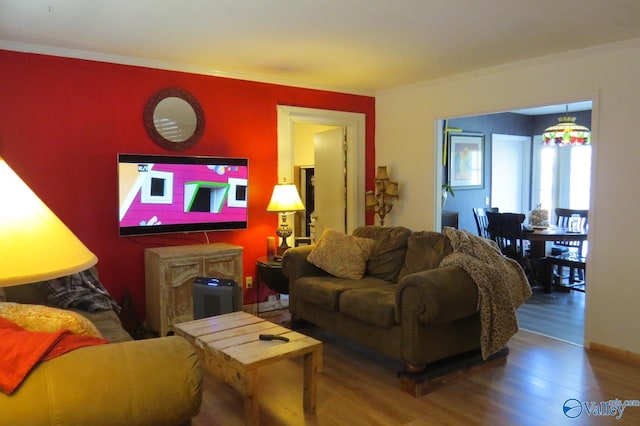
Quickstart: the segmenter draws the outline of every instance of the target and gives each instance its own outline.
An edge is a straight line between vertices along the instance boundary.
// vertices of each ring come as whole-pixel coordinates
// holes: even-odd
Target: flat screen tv
[[[119,222],[119,235],[124,236],[179,232],[246,229],[248,213],[248,158],[233,158],[194,156],[176,156],[129,154],[118,154]]]

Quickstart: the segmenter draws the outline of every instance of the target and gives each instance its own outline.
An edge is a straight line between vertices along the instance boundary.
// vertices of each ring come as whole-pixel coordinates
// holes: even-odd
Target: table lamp
[[[278,236],[282,239],[281,243],[277,250],[277,254],[280,258],[289,247],[286,240],[293,232],[286,219],[286,215],[292,213],[299,211],[304,211],[305,207],[301,200],[295,185],[286,183],[286,179],[283,183],[275,185],[271,198],[266,211],[279,213],[281,217],[281,223],[276,232]]]
[[[97,263],[97,258],[56,216],[18,176],[0,156],[0,231],[0,287],[11,286],[36,282],[60,277],[86,270]]]

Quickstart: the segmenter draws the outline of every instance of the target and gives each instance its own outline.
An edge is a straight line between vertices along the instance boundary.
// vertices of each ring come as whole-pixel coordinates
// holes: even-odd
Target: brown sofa
[[[424,231],[415,232],[403,227],[364,226],[355,230],[353,236],[375,239],[375,244],[366,264],[366,270],[362,279],[338,278],[311,264],[307,259],[315,245],[291,248],[283,255],[283,271],[289,280],[290,310],[293,321],[304,320],[404,362],[405,371],[421,372],[428,363],[456,355],[479,350],[481,346],[481,323],[478,308],[478,286],[466,271],[458,267],[440,267],[440,262],[453,251],[449,238],[441,233]]]
[[[112,309],[94,313],[78,310],[74,311],[89,319],[109,344],[80,348],[37,365],[10,396],[0,391],[0,426],[21,424],[38,425],[165,425],[170,426],[190,424],[191,418],[199,412],[202,397],[202,373],[199,359],[194,349],[184,338],[175,336],[134,341],[123,328],[117,315]],[[31,305],[37,305],[38,321],[47,316],[47,310],[56,311],[39,306],[47,304],[44,296],[33,284],[3,288],[7,304],[12,310],[16,302],[29,311]]]

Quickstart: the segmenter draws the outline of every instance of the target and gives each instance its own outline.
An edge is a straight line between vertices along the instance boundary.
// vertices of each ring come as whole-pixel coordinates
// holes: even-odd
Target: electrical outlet
[[[248,288],[252,288],[253,286],[253,278],[252,276],[249,276],[245,277],[245,287]]]

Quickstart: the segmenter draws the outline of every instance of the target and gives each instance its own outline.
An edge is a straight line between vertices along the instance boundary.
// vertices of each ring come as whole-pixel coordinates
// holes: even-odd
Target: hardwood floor
[[[584,325],[585,293],[574,291],[563,293],[555,291],[551,294],[539,293],[534,293],[526,303],[519,307],[516,313],[520,329],[538,333],[582,346],[584,345]]]
[[[596,352],[586,351],[581,347],[522,330],[509,342],[510,354],[506,366],[481,372],[465,380],[419,398],[413,397],[399,388],[396,374],[402,366],[399,362],[370,351],[315,327],[299,331],[324,341],[324,366],[319,376],[317,414],[305,414],[302,409],[302,360],[286,360],[264,368],[260,377],[260,414],[263,425],[458,425],[479,425],[640,424],[640,407],[627,407],[621,418],[589,416],[584,410],[576,420],[566,417],[563,411],[564,401],[574,398],[582,402],[599,402],[613,399],[630,400],[640,399],[640,366],[615,360]],[[193,419],[192,426],[229,425],[243,425],[243,398],[232,388],[205,373],[203,404],[199,415]],[[278,323],[283,317],[273,317]]]

